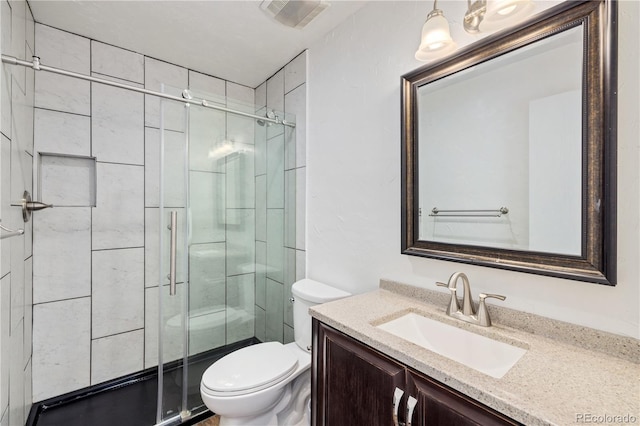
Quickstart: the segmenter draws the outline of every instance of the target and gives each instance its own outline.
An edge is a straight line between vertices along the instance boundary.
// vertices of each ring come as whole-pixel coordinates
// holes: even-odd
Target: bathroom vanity
[[[314,319],[314,328],[320,347],[324,349],[318,353],[316,374],[317,380],[316,425],[375,425],[379,424],[436,425],[514,425],[518,423],[431,378],[409,367]]]
[[[586,423],[588,419],[601,419],[600,424],[618,423],[625,419],[632,424],[640,421],[640,343],[636,340],[495,306],[490,306],[494,326],[480,327],[453,319],[445,314],[448,298],[446,294],[382,280],[379,290],[312,308],[313,326],[312,407],[313,425],[487,425],[562,425]],[[527,351],[499,378],[459,362],[385,331],[381,326],[407,314],[412,313]]]

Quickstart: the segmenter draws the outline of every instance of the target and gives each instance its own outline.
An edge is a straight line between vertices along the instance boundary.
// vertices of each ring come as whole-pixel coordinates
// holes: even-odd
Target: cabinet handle
[[[405,392],[397,387],[396,387],[394,392],[393,399],[393,418],[394,426],[399,426],[398,418],[398,414],[400,402],[402,397],[404,393]]]
[[[407,409],[406,426],[411,426],[412,424],[412,418],[415,407],[417,404],[417,399],[411,396],[410,395],[407,401]]]

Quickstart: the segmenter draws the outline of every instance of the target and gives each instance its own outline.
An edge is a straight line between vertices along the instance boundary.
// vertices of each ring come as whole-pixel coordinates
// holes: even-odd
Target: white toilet
[[[220,426],[301,426],[310,424],[307,409],[310,396],[311,332],[311,318],[308,312],[309,307],[349,296],[349,293],[309,279],[304,279],[293,284],[293,314],[295,342],[284,345],[278,342],[267,342],[243,348],[223,357],[208,368],[203,375],[200,387],[202,400],[209,409],[220,416]]]

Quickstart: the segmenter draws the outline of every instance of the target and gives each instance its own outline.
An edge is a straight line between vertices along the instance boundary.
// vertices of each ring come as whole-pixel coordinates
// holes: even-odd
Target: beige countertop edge
[[[636,417],[636,424],[640,423],[640,364],[509,327],[495,322],[491,328],[480,327],[453,319],[445,315],[446,300],[442,306],[432,304],[411,295],[402,295],[383,289],[312,307],[310,314],[321,321],[416,370],[426,374],[441,382],[526,425],[556,425],[585,424],[578,421],[578,416],[631,415]],[[502,341],[526,348],[527,352],[513,368],[501,379],[491,377],[379,329],[374,326],[407,313],[413,312]]]

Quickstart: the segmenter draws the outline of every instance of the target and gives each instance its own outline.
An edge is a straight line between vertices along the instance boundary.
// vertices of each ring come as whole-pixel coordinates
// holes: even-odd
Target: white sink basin
[[[503,377],[518,361],[527,351],[524,349],[470,332],[463,329],[430,319],[414,313],[409,313],[403,316],[379,325],[376,327],[388,332],[488,375],[497,378]]]

